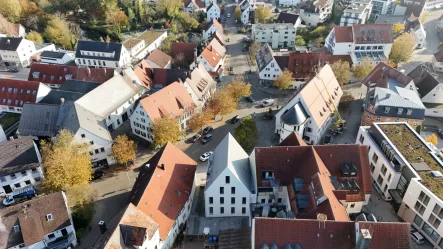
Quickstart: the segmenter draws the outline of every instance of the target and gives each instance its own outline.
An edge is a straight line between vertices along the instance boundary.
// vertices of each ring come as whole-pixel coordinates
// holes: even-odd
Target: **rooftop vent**
[[[431,171],[431,173],[432,177],[437,178],[442,178],[443,176],[443,174],[439,171]]]

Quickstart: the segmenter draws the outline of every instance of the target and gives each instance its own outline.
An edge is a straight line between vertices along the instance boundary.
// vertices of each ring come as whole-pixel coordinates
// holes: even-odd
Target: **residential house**
[[[213,38],[209,44],[208,44],[197,58],[196,61],[191,64],[190,69],[192,70],[200,64],[202,64],[211,76],[216,77],[222,77],[224,74],[224,61],[226,53],[226,50],[223,45],[221,45],[217,39]]]
[[[188,13],[191,13],[201,11],[206,11],[205,4],[205,3],[200,0],[183,0],[184,2],[184,11]]]
[[[153,51],[161,46],[162,41],[167,38],[167,31],[161,31],[147,30],[135,38],[131,38],[125,41],[122,45],[128,50],[129,54],[133,61],[138,61],[143,59]]]
[[[318,74],[303,86],[296,94],[275,116],[275,133],[280,134],[280,141],[282,141],[291,133],[295,131],[309,144],[318,144],[323,136],[328,130],[330,124],[335,121],[335,112],[343,93],[337,80],[330,66],[327,63],[323,68],[319,69]]]
[[[6,112],[22,113],[24,103],[38,103],[52,90],[44,84],[37,82],[32,81],[14,80],[10,79],[0,78],[0,110]]]
[[[56,51],[43,51],[40,55],[40,63],[45,64],[51,64],[66,65],[72,63],[75,58],[75,52],[60,50]]]
[[[354,65],[359,65],[367,58],[371,64],[376,64],[380,62],[386,62],[390,53],[393,43],[392,24],[355,24],[351,26],[335,26],[325,40],[325,46],[332,55],[350,55]]]
[[[310,26],[315,27],[320,23],[324,23],[327,19],[331,15],[333,6],[333,1],[327,0],[308,0],[310,1],[303,2],[300,7],[300,17],[301,19],[305,24],[306,25]]]
[[[56,89],[63,85],[67,80],[75,80],[92,82],[103,83],[115,76],[114,75],[114,69],[106,68],[88,68],[77,66],[57,65],[53,64],[51,65],[47,64],[33,63],[31,67],[29,72],[28,81],[40,82],[45,84],[52,88]]]
[[[323,220],[349,221],[349,213],[360,213],[363,206],[367,204],[372,193],[372,182],[368,164],[367,147],[353,144],[341,145],[328,145],[310,146],[305,143],[297,133],[293,132],[277,146],[269,147],[256,147],[251,154],[249,160],[252,169],[254,188],[256,195],[255,209],[261,217],[272,217],[306,219],[317,220],[319,213],[323,214]]]
[[[340,26],[351,26],[354,24],[365,24],[368,20],[370,16],[372,7],[372,0],[358,0],[354,1],[344,10],[340,20]]]
[[[5,62],[6,66],[25,67],[29,66],[31,63],[31,56],[35,54],[37,50],[36,49],[34,42],[20,37],[0,37],[0,55],[3,62]]]
[[[406,23],[405,28],[406,31],[408,31],[414,36],[416,44],[415,48],[418,49],[424,48],[426,45],[426,37],[427,35],[423,25],[422,24],[418,18],[411,16]]]
[[[76,64],[80,66],[94,67],[103,68],[113,68],[115,69],[126,68],[130,65],[131,61],[131,55],[128,51],[123,44],[117,43],[79,40],[77,44],[75,59]]]
[[[199,111],[205,106],[207,102],[214,94],[216,90],[216,85],[217,83],[206,70],[203,65],[199,64],[199,66],[195,68],[191,73],[189,73],[185,80],[179,82],[183,82],[185,87],[191,96]]]
[[[37,197],[18,205],[4,208],[0,210],[0,217],[1,215],[0,225],[3,229],[2,234],[2,247],[7,248],[72,248],[76,246],[77,242],[76,232],[73,223],[71,213],[66,196],[64,192],[58,192]]]
[[[26,34],[26,29],[20,24],[13,24],[6,21],[8,23],[4,23],[3,27],[3,31],[1,31],[5,33],[0,33],[0,37],[6,37],[10,36],[11,37],[18,37],[25,38]]]
[[[158,49],[156,49],[151,52],[151,53],[146,59],[146,61],[152,69],[153,68],[163,68],[170,69],[172,60],[171,56],[170,56]]]
[[[168,85],[177,81],[185,81],[186,78],[191,71],[186,69],[173,69],[155,68],[151,68],[148,63],[144,60],[143,60],[134,67],[134,72],[139,80],[145,88],[151,92],[157,91]]]
[[[6,141],[7,141],[6,135],[4,130],[1,124],[0,126],[0,143]]]
[[[393,0],[372,0],[372,10],[371,15],[375,16],[386,15],[392,15],[394,12],[395,6],[395,1]]]
[[[279,2],[279,7],[282,8],[294,7],[298,5],[299,3],[300,5],[300,0],[283,0]]]
[[[364,101],[364,110],[361,125],[370,125],[374,122],[381,122],[398,121],[410,123],[414,127],[421,125],[425,115],[425,107],[421,101],[415,85],[413,79],[394,69],[383,63],[379,63],[367,77],[362,82],[366,89],[366,97]]]
[[[299,18],[299,15],[293,13],[285,12],[280,12],[275,22],[278,23],[288,23],[292,24],[296,29],[301,23],[301,18]]]
[[[253,232],[252,243],[252,249],[275,248],[273,249],[294,248],[320,248],[325,249],[354,248],[376,249],[383,248],[389,248],[408,249],[412,247],[412,243],[410,237],[410,224],[402,222],[385,222],[363,221],[359,220],[355,221],[323,221],[299,219],[263,218],[259,217],[254,219],[252,228]],[[319,214],[320,219],[323,216]]]
[[[302,21],[299,21],[295,26],[291,23],[283,23],[261,24],[252,24],[251,38],[258,43],[262,44],[269,43],[273,49],[282,48],[288,48],[294,46],[294,42],[296,38],[296,33],[297,25]]]
[[[21,137],[17,139],[6,141],[0,143],[0,196],[4,196],[11,193],[16,189],[31,185],[35,186],[41,183],[43,176],[42,160],[40,155],[39,150],[31,137]]]
[[[203,24],[203,37],[202,37],[204,42],[208,42],[213,36],[215,33],[219,33],[223,38],[223,28],[221,24],[215,19],[213,19],[208,22]]]
[[[434,54],[433,62],[432,66],[421,65],[416,68],[407,75],[412,78],[417,88],[417,90],[422,102],[429,108],[426,110],[426,114],[428,117],[428,111],[436,111],[440,112],[438,109],[434,110],[437,105],[443,104],[443,80],[439,73],[442,69],[441,68],[442,63],[439,62],[443,53],[439,52]]]
[[[206,12],[207,16],[207,20],[210,20],[215,19],[220,20],[221,12],[221,10],[218,5],[214,2],[207,7]]]
[[[186,124],[187,120],[193,115],[196,105],[189,93],[188,93],[183,83],[175,82],[140,100],[133,114],[130,118],[132,133],[139,137],[152,142],[154,139],[152,132],[153,122],[157,119],[165,117],[172,117],[177,118],[181,130],[186,129],[187,125]]]
[[[437,72],[442,73],[443,71],[443,50],[439,50],[439,51],[435,53],[432,59],[432,68]]]
[[[205,217],[227,217],[244,216],[251,217],[250,205],[256,201],[252,198],[254,193],[253,188],[253,182],[248,155],[229,132],[215,149],[214,153],[208,161],[208,165],[206,183],[204,192],[205,204]]]
[[[243,25],[246,25],[250,23],[251,21],[252,14],[251,11],[251,6],[249,0],[244,0],[240,3],[240,7],[241,15],[240,20]]]
[[[189,68],[191,64],[195,61],[198,55],[197,46],[199,45],[196,43],[182,43],[175,42],[171,43],[171,54],[173,63],[172,63],[174,67],[180,68],[182,69]]]
[[[420,17],[423,12],[423,11],[441,8],[443,5],[443,1],[439,0],[435,1],[423,0],[407,0],[403,2],[403,4],[419,12],[414,12],[414,14],[416,17]],[[409,13],[406,14],[409,16]]]
[[[402,122],[385,122],[381,123],[374,123],[370,126],[360,127],[357,138],[356,143],[370,146],[368,156],[370,160],[370,169],[373,180],[373,185],[385,200],[390,202],[394,207],[397,214],[403,221],[408,222],[434,247],[443,247],[443,227],[439,226],[441,222],[440,213],[443,207],[443,195],[440,187],[441,181],[440,175],[443,164],[441,160],[441,153],[432,144],[425,141],[409,124]]]

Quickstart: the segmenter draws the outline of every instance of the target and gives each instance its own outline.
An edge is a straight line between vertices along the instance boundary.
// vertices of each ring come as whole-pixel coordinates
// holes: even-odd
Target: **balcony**
[[[59,238],[58,238],[54,241],[47,243],[47,247],[46,245],[45,249],[60,249],[69,247],[72,242],[74,242],[75,238],[74,233],[71,233],[67,235]]]

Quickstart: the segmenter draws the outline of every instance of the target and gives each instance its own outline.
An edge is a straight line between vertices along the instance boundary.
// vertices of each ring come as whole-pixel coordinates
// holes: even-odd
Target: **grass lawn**
[[[12,113],[7,113],[2,117],[0,119],[0,126],[1,124],[4,131],[5,131],[20,119],[20,114]]]

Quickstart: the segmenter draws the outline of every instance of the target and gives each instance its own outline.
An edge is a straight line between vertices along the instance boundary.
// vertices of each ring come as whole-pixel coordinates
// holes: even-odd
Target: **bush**
[[[80,206],[77,206],[73,207],[72,217],[74,225],[76,229],[77,237],[81,237],[80,235],[84,233],[85,230],[89,225],[93,218],[94,214],[94,204],[95,203],[91,202]]]

